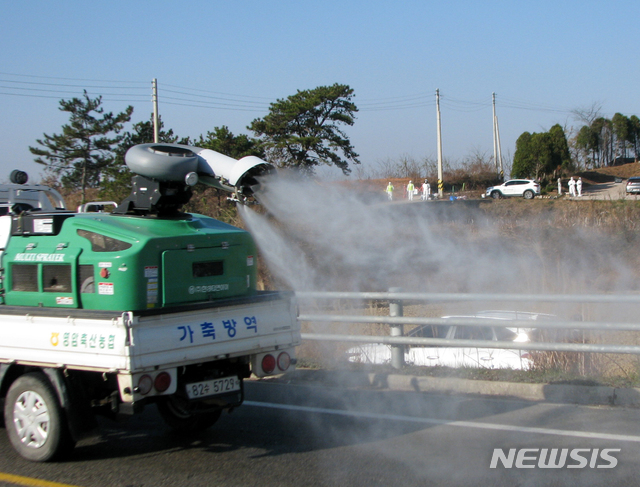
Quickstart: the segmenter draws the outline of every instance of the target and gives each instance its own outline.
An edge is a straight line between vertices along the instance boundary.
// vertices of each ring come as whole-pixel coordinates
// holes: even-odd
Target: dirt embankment
[[[585,181],[592,184],[612,182],[617,178],[626,179],[633,176],[640,176],[640,163],[635,163],[631,163],[609,167],[596,169],[582,172],[576,175],[579,176]]]

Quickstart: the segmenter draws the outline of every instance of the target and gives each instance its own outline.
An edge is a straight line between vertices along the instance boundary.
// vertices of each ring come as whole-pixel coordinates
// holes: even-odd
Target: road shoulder
[[[448,378],[442,378],[385,373],[326,370],[299,369],[293,372],[285,374],[275,380],[293,383],[317,383],[327,386],[355,388],[365,388],[379,390],[421,392],[433,392],[449,394],[467,394],[512,397],[526,400],[585,405],[601,405],[640,408],[640,388],[619,388],[611,386],[594,386],[567,384],[540,384]]]

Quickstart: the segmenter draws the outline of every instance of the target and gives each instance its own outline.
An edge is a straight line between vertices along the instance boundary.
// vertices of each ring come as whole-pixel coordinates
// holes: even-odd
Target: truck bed
[[[16,363],[108,372],[140,372],[160,366],[173,367],[250,354],[299,345],[300,337],[293,293],[261,292],[256,295],[154,310],[112,312],[71,309],[40,308],[21,306],[0,306],[0,363]]]

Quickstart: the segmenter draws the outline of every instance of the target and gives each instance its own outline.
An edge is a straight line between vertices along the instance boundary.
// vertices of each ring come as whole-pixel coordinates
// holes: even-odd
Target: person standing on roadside
[[[385,190],[388,196],[389,201],[392,201],[393,197],[393,192],[394,188],[391,182],[389,182],[387,187],[386,190]]]
[[[582,189],[582,182],[581,177],[579,177],[576,183],[577,196],[580,197],[581,197]]]
[[[558,184],[558,196],[561,196],[562,194],[562,183],[561,178],[558,178],[557,182]]]
[[[576,195],[576,181],[571,177],[568,183],[570,197],[575,197]]]
[[[423,184],[422,187],[422,199],[426,201],[427,200],[429,199],[430,195],[430,184],[429,184],[427,179],[425,179]]]
[[[413,198],[415,187],[412,182],[411,180],[410,180],[407,186],[407,196],[409,201],[412,201],[413,199]]]

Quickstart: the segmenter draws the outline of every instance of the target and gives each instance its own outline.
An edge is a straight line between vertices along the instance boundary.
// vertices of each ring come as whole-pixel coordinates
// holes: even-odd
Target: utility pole
[[[159,141],[158,113],[158,107],[157,84],[157,79],[154,78],[152,81],[152,91],[153,113],[154,137],[154,143],[158,143]]]
[[[498,137],[496,134],[497,127],[496,126],[496,95],[494,91],[493,96],[493,164],[495,165],[496,175],[498,172]]]
[[[500,137],[498,119],[496,115],[495,122],[497,138],[498,157],[499,165],[499,174],[500,180],[504,181],[504,174],[502,157],[501,152],[501,148]]]
[[[438,167],[438,194],[439,198],[443,198],[443,190],[444,186],[443,181],[442,147],[441,132],[441,125],[440,102],[440,98],[439,89],[436,89],[437,122],[437,145]]]
[[[496,95],[494,91],[493,96],[493,125],[494,147],[494,155],[495,169],[498,176],[500,180],[504,181],[504,175],[502,158],[501,153],[501,148],[499,130],[498,119],[496,114],[495,101]]]

